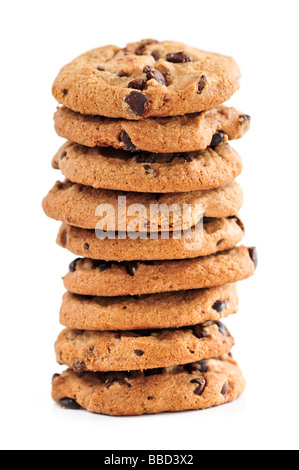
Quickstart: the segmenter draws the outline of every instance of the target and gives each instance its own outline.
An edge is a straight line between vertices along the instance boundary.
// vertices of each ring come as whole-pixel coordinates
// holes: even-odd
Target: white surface
[[[118,0],[112,2],[55,0],[43,2],[27,0],[1,3],[1,160],[1,378],[0,447],[6,449],[105,449],[208,449],[298,449],[298,316],[298,96],[298,1],[245,1],[233,0],[206,2],[195,0],[180,2],[172,0],[128,3]],[[58,315],[63,287],[60,279],[74,257],[54,244],[59,224],[46,218],[41,211],[41,199],[61,175],[50,167],[51,158],[62,141],[54,133],[52,119],[56,104],[50,93],[52,82],[61,66],[88,49],[110,43],[121,44],[147,37],[180,40],[200,48],[233,55],[240,64],[243,74],[242,88],[232,100],[232,104],[253,116],[252,132],[234,145],[244,158],[245,166],[241,180],[246,196],[243,217],[247,227],[247,244],[258,246],[260,263],[256,277],[240,285],[241,313],[227,322],[238,343],[234,353],[242,366],[248,382],[248,388],[243,398],[232,405],[208,411],[137,418],[112,418],[59,410],[50,400],[50,383],[52,374],[60,369],[55,363],[53,344],[59,331]]]

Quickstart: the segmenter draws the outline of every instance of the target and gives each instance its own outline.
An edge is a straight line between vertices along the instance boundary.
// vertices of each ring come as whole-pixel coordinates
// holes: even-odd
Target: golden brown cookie
[[[116,263],[112,263],[87,259],[77,259],[71,263],[69,272],[64,278],[64,284],[66,289],[74,294],[110,297],[118,296],[137,295],[195,289],[207,288],[240,281],[253,276],[257,262],[256,248],[247,248],[243,246],[223,253],[194,259],[175,261]]]
[[[90,148],[75,143],[67,142],[60,149],[53,159],[52,164],[53,168],[60,169],[66,178],[72,182],[96,188],[125,191],[156,193],[170,193],[195,191],[213,189],[232,182],[242,172],[242,161],[237,152],[228,145],[222,143],[215,148],[209,148],[203,151],[179,154],[152,154],[141,152],[131,152],[109,148]]]
[[[220,218],[233,216],[237,214],[241,208],[243,201],[243,193],[239,184],[235,182],[213,190],[201,191],[186,193],[158,194],[146,193],[135,193],[105,190],[96,189],[66,181],[62,183],[58,181],[43,201],[43,209],[48,216],[54,219],[80,228],[95,229],[101,218],[97,208],[103,204],[110,204],[113,208],[114,214],[108,224],[115,223],[116,227],[123,223],[127,230],[136,217],[135,211],[131,216],[128,209],[136,204],[145,206],[147,214],[144,218],[141,213],[140,225],[144,232],[149,232],[153,229],[154,223],[151,219],[151,206],[159,206],[160,210],[157,227],[159,231],[182,230],[195,226],[200,220],[202,216],[214,218]],[[124,217],[119,212],[119,197],[126,197],[127,210]],[[185,217],[181,217],[185,205],[191,205],[191,212],[185,212]],[[200,214],[196,211],[196,205],[201,205],[203,210]],[[167,210],[173,205],[177,206],[178,212]],[[167,206],[166,210],[163,209],[163,204]]]
[[[129,44],[123,49],[112,45],[95,49],[80,56],[61,70],[53,85],[53,94],[57,101],[69,108],[80,113],[132,120],[138,120],[152,116],[173,116],[199,112],[209,109],[226,101],[240,88],[240,70],[232,58],[199,50],[177,42],[166,41],[160,43],[154,40],[145,40],[139,43]]]
[[[186,291],[131,297],[98,297],[80,296],[69,293],[64,294],[62,307],[60,313],[60,321],[63,326],[73,329],[106,331],[117,330],[125,331],[130,330],[176,328],[203,323],[207,321],[218,321],[238,312],[238,293],[236,283],[213,288],[190,291]]]
[[[219,138],[219,132],[227,135],[228,140],[240,139],[250,129],[250,117],[233,108],[221,106],[201,113],[169,118],[150,118],[140,121],[131,121],[120,119],[113,119],[96,116],[88,116],[76,113],[66,107],[58,108],[54,118],[56,131],[58,135],[71,141],[90,147],[101,146],[132,151],[141,150],[156,153],[177,153],[204,150],[212,144],[214,139]]]
[[[245,230],[243,225],[239,218],[235,217],[230,218],[214,219],[204,219],[204,223],[200,225],[198,233],[188,232],[167,232],[152,234],[135,234],[146,237],[144,238],[133,239],[133,234],[124,234],[122,239],[122,234],[116,233],[113,234],[114,239],[105,239],[99,238],[99,232],[92,230],[83,229],[64,224],[61,227],[57,239],[57,243],[64,248],[79,256],[87,256],[92,259],[110,261],[135,261],[172,260],[192,258],[196,258],[200,256],[205,256],[233,248],[242,240],[245,234]],[[103,234],[107,237],[107,232]],[[155,239],[150,238],[155,235]],[[166,235],[168,239],[163,239]]]
[[[190,363],[228,353],[234,345],[234,340],[223,324],[219,322],[206,322],[206,323],[179,329],[109,332],[73,330],[69,329],[63,330],[59,336],[55,346],[57,362],[68,366],[77,372],[91,371],[95,372],[143,370]]]
[[[116,416],[126,416],[190,410],[198,410],[205,409],[230,402],[238,398],[244,391],[246,383],[238,366],[228,354],[215,359],[211,359],[182,366],[178,366],[150,371],[122,373],[87,373],[77,374],[69,369],[60,376],[56,374],[53,379],[53,399],[63,408],[74,410],[82,408],[94,413]]]

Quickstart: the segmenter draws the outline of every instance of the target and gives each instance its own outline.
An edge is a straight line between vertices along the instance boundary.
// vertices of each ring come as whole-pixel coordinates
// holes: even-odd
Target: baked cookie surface
[[[233,248],[243,239],[245,232],[243,224],[238,217],[218,219],[203,219],[203,224],[198,225],[199,229],[197,233],[190,231],[149,234],[145,233],[143,238],[133,239],[133,234],[125,235],[118,233],[113,235],[114,239],[99,238],[99,232],[92,230],[83,229],[64,224],[61,227],[56,242],[62,247],[79,256],[87,256],[92,259],[110,261],[138,261],[177,260],[205,256]],[[136,236],[143,236],[136,232]],[[105,238],[107,233],[102,233]],[[156,238],[152,239],[155,234]]]
[[[113,224],[117,227],[124,224],[125,230],[129,231],[130,225],[136,217],[135,210],[131,216],[128,209],[135,204],[142,204],[146,209],[146,217],[140,212],[140,224],[144,232],[149,232],[154,228],[155,222],[151,221],[151,206],[161,206],[165,204],[168,208],[173,205],[178,206],[178,212],[169,212],[165,210],[159,213],[158,221],[155,227],[160,231],[184,230],[194,226],[199,222],[202,216],[214,218],[220,218],[233,216],[237,214],[243,205],[243,193],[240,185],[236,182],[211,190],[186,193],[159,194],[147,193],[134,193],[96,189],[66,181],[56,183],[43,202],[43,208],[46,214],[53,219],[81,228],[90,229],[95,229],[101,218],[97,208],[101,205],[108,204],[112,206],[114,212],[112,217],[106,224]],[[126,197],[126,203],[127,209],[124,217],[119,209],[119,197]],[[184,213],[184,205],[191,205],[191,213],[186,212],[183,219],[180,215]],[[202,205],[203,211],[199,214],[195,205]]]
[[[54,400],[63,408],[72,409],[84,409],[94,413],[118,416],[124,416],[150,414],[179,411],[205,409],[230,402],[238,398],[244,391],[246,383],[238,366],[228,354],[215,359],[211,359],[182,366],[178,366],[150,371],[122,373],[76,373],[69,369],[60,376],[56,375],[53,381],[52,395]]]
[[[238,312],[238,293],[236,283],[213,288],[190,291],[186,291],[131,297],[94,297],[82,296],[66,293],[63,298],[63,302],[60,313],[60,321],[62,325],[70,329],[106,331],[117,330],[125,331],[132,330],[175,328],[203,323],[207,321],[218,321]]]
[[[240,281],[248,278],[254,275],[257,261],[257,256],[255,248],[248,248],[243,246],[223,253],[194,259],[174,261],[146,262],[118,263],[99,261],[84,258],[75,260],[70,265],[69,272],[64,278],[64,287],[73,294],[108,297],[147,294],[185,290],[207,288]]]
[[[93,371],[118,371],[143,370],[184,364],[221,355],[229,352],[234,347],[234,340],[223,324],[219,322],[208,322],[194,326],[178,329],[149,330],[105,332],[97,331],[87,331],[67,329],[62,331],[58,338],[55,347],[57,362],[62,365],[66,365],[76,372]]]
[[[132,120],[138,120],[154,116],[164,117],[197,113],[211,108],[228,100],[240,88],[240,70],[232,58],[199,50],[181,43],[168,41],[160,42],[151,39],[136,43],[129,44],[123,49],[111,45],[89,51],[62,68],[53,85],[53,94],[58,102],[79,113]]]
[[[228,140],[240,139],[250,129],[250,117],[236,109],[221,106],[198,114],[167,118],[151,118],[141,121],[116,120],[97,116],[90,116],[82,115],[64,107],[57,110],[54,118],[56,131],[58,135],[68,140],[90,147],[110,147],[132,151],[140,150],[155,153],[177,153],[204,150],[212,144],[214,138],[216,138],[219,132],[226,134]]]
[[[203,151],[179,154],[155,154],[140,152],[131,152],[109,148],[89,148],[69,141],[62,146],[53,159],[52,164],[53,168],[60,169],[65,177],[72,182],[96,188],[125,191],[155,193],[170,193],[195,191],[213,189],[232,182],[242,172],[242,161],[237,152],[228,145],[223,143],[213,148],[209,148]],[[220,135],[220,140],[224,139]]]

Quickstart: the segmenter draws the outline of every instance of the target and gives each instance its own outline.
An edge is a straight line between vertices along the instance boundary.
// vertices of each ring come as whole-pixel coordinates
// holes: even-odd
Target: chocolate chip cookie
[[[71,293],[83,295],[111,297],[120,296],[137,295],[195,289],[207,288],[240,281],[251,277],[255,272],[257,261],[256,248],[239,247],[232,250],[214,255],[194,259],[174,261],[146,262],[117,263],[93,260],[84,258],[75,260],[70,264],[69,272],[64,278],[65,288]]]
[[[141,121],[131,121],[120,119],[112,119],[96,116],[88,116],[76,113],[69,109],[64,107],[58,109],[55,115],[55,128],[58,135],[74,142],[90,147],[100,146],[133,151],[140,150],[155,153],[178,153],[204,150],[213,144],[213,140],[218,138],[219,134],[224,134],[228,140],[240,139],[250,129],[250,116],[231,108],[220,106],[201,113],[169,118],[151,118]]]
[[[125,191],[156,193],[170,193],[195,191],[213,189],[232,182],[242,172],[242,161],[237,152],[228,145],[221,143],[225,139],[225,135],[219,135],[219,140],[215,141],[216,146],[203,151],[179,154],[156,154],[118,150],[111,148],[92,148],[69,142],[63,145],[53,159],[52,164],[53,168],[60,169],[65,177],[72,182],[96,188]]]
[[[48,216],[54,219],[80,228],[95,229],[100,220],[99,206],[108,204],[113,207],[112,216],[107,225],[123,226],[125,231],[130,231],[130,225],[134,220],[136,216],[134,208],[136,204],[145,207],[147,215],[145,216],[140,211],[140,225],[144,232],[150,232],[155,228],[161,231],[185,230],[196,225],[203,215],[210,218],[222,218],[236,215],[242,207],[243,199],[243,193],[239,184],[235,182],[213,190],[168,194],[134,193],[96,189],[66,181],[56,183],[43,202],[43,209]],[[119,197],[126,197],[126,209],[124,216],[119,209]],[[152,206],[159,206],[159,210],[157,224],[151,219]],[[183,219],[181,215],[184,210],[184,205],[189,205],[191,211],[186,211]],[[178,213],[167,210],[172,206],[177,206]],[[195,205],[201,205],[203,210],[198,213]],[[108,217],[106,211],[104,217]],[[163,205],[167,206],[164,210]]]
[[[104,331],[119,330],[125,331],[130,330],[158,329],[169,328],[178,328],[189,325],[194,325],[208,321],[218,321],[238,312],[238,293],[236,284],[230,284],[207,289],[128,297],[96,297],[82,296],[66,293],[63,298],[63,302],[60,313],[60,321],[63,326],[71,329]]]
[[[57,243],[64,248],[79,256],[86,256],[92,259],[110,261],[127,261],[178,260],[205,256],[233,248],[242,240],[245,234],[245,227],[237,216],[232,218],[212,219],[203,218],[203,223],[198,224],[196,231],[160,233],[143,234],[133,233],[126,234],[118,233],[111,234],[113,238],[105,238],[110,233],[83,229],[64,224],[60,229],[57,239]],[[141,237],[136,239],[137,235]]]
[[[68,370],[61,375],[55,375],[53,381],[53,399],[63,408],[73,410],[84,409],[94,413],[117,416],[124,416],[150,414],[189,410],[198,410],[205,409],[230,402],[236,399],[245,391],[245,381],[237,364],[228,354],[215,359],[211,359],[182,366],[151,370],[141,372],[87,373],[78,373]]]
[[[227,353],[234,347],[234,340],[223,324],[219,322],[206,322],[206,323],[184,328],[177,329],[149,330],[109,332],[95,331],[87,331],[67,329],[62,331],[57,340],[55,347],[57,362],[68,366],[78,373],[86,371],[99,371],[103,372],[114,371],[144,370],[183,364],[209,358]]]
[[[129,44],[124,48],[113,46],[102,47],[89,51],[62,68],[53,85],[53,94],[58,102],[79,113],[132,120],[138,120],[154,116],[165,117],[196,113],[209,109],[226,101],[240,88],[240,70],[232,58],[196,49],[181,43],[168,41],[160,42],[150,39],[135,43]]]

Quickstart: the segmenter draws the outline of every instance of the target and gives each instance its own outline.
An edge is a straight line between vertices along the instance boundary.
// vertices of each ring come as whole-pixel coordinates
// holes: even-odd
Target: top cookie
[[[111,45],[95,49],[80,56],[61,70],[53,85],[53,94],[58,102],[82,114],[97,115],[115,118],[124,118],[130,120],[138,120],[152,116],[167,117],[201,112],[227,101],[239,88],[240,70],[232,58],[199,50],[178,42],[160,42],[150,39],[128,45],[123,49]]]

